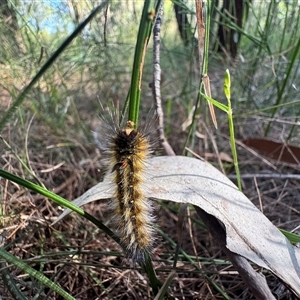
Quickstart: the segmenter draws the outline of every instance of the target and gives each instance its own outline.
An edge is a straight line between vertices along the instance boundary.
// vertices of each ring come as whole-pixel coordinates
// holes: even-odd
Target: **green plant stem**
[[[232,116],[232,112],[231,105],[229,105],[228,118],[229,128],[231,145],[234,163],[237,179],[237,181],[238,187],[240,191],[242,190],[241,179],[239,167],[238,162],[236,146],[235,140],[234,125]]]
[[[94,18],[96,14],[100,11],[107,5],[108,1],[105,1],[100,5],[95,8],[91,13],[74,31],[62,44],[52,55],[41,68],[39,72],[35,75],[31,81],[13,103],[0,122],[0,133],[6,124],[12,116],[16,109],[21,105],[25,98],[27,94],[54,62],[73,40],[90,21]]]
[[[224,86],[224,92],[226,97],[228,101],[228,108],[227,112],[228,116],[229,129],[231,145],[232,152],[234,163],[237,178],[237,182],[239,190],[241,191],[242,189],[240,172],[238,162],[236,146],[235,140],[234,127],[232,112],[231,101],[231,82],[229,70],[227,69],[225,73]]]
[[[141,90],[142,76],[142,72],[144,64],[146,49],[151,33],[153,25],[155,21],[155,7],[154,5],[155,1],[151,0],[145,0],[142,15],[139,28],[134,58],[132,74],[130,92],[129,110],[128,119],[134,122],[136,127],[138,123]]]
[[[209,57],[208,59],[209,53],[209,41],[210,33],[211,15],[211,1],[209,0],[207,0],[207,2],[204,8],[205,16],[205,37],[204,52],[204,56],[203,61],[202,71],[202,75],[207,74],[208,74],[208,65]]]

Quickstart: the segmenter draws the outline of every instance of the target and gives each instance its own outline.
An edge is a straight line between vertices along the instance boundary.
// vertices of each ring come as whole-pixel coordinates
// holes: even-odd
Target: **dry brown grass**
[[[19,186],[2,178],[1,182],[1,234],[5,234],[5,245],[10,252],[44,274],[62,287],[77,299],[154,299],[146,274],[137,267],[133,267],[124,257],[120,247],[111,239],[86,220],[73,214],[53,227],[50,225],[60,213],[62,209],[44,197],[26,190]],[[17,153],[27,162],[36,178],[48,188],[61,196],[71,200],[79,196],[102,179],[101,155],[94,145],[82,144],[83,137],[79,136],[78,140],[64,136],[55,136],[47,126],[36,120],[31,125],[27,148],[24,149],[24,131],[17,125],[11,124],[3,131],[3,136]],[[180,255],[175,277],[169,289],[169,295],[177,299],[223,299],[219,292],[205,279],[204,274],[221,287],[232,299],[254,299],[247,287],[204,228],[195,222],[196,214],[191,209],[190,218],[186,218],[182,232],[182,249],[192,258],[193,264]],[[297,181],[286,180],[243,180],[244,192],[277,225],[288,230],[295,229],[300,210],[298,197],[300,185]],[[158,234],[153,253],[154,267],[162,283],[171,272],[175,249],[166,238]],[[155,203],[158,227],[174,241],[177,241],[177,216],[178,206],[171,203],[162,205]],[[10,267],[9,271],[18,283],[23,293],[30,299],[41,290],[40,299],[61,299],[47,288],[41,288],[38,282],[15,267]],[[1,143],[1,162],[2,168],[21,177],[36,181],[35,177],[26,172],[14,154]],[[261,159],[254,157],[241,147],[239,154],[242,173],[250,173],[266,170],[273,172],[268,165],[263,165]],[[85,206],[86,211],[103,222],[107,221],[107,201],[98,201]],[[266,275],[271,289],[275,292],[282,288],[284,292],[282,299],[295,299],[274,276],[263,270],[258,270]],[[229,154],[228,142],[224,135],[219,137],[219,150]],[[298,171],[298,167],[277,165],[277,171],[290,173]],[[2,299],[12,299],[1,281]],[[171,145],[178,145],[178,139],[171,139]],[[201,148],[201,140],[198,140],[196,152]],[[96,122],[96,117],[90,119],[91,125]],[[66,145],[66,141],[71,141],[72,145]],[[176,128],[180,127],[177,119]]]

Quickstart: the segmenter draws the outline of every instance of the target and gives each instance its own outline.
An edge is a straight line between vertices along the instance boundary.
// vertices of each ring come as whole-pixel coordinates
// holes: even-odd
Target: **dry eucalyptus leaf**
[[[230,250],[271,271],[280,278],[300,297],[300,249],[292,245],[287,239],[252,203],[228,178],[208,163],[192,158],[177,156],[163,156],[150,159],[147,183],[145,187],[146,197],[196,205],[219,220],[225,226],[227,247]],[[96,200],[109,198],[113,196],[113,187],[109,175],[100,183],[72,202],[79,206]],[[71,211],[66,210],[56,221],[60,220]]]

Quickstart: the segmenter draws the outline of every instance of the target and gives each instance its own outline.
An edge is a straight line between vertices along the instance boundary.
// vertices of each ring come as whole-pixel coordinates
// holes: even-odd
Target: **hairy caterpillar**
[[[146,252],[150,251],[153,241],[153,230],[151,224],[153,220],[151,202],[145,198],[143,190],[144,178],[144,173],[146,166],[146,161],[151,151],[148,136],[141,131],[134,128],[134,122],[128,121],[125,127],[120,128],[115,126],[112,134],[107,135],[107,143],[104,149],[107,155],[108,173],[109,171],[115,190],[115,196],[112,200],[112,222],[116,225],[123,247],[126,249],[128,257],[132,258],[134,262],[140,262],[144,260]]]

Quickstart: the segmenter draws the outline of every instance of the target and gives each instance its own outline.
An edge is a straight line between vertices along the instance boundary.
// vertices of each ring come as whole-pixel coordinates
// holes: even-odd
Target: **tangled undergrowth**
[[[11,182],[1,179],[2,211],[4,216],[1,220],[1,235],[5,237],[4,243],[9,251],[49,277],[77,299],[153,299],[153,295],[144,272],[125,258],[120,247],[111,239],[89,222],[73,213],[54,226],[50,226],[63,209],[40,195],[34,194]],[[157,217],[157,238],[153,251],[154,266],[159,278],[163,283],[172,270],[178,234],[180,232],[182,239],[175,276],[169,289],[169,295],[177,299],[223,299],[224,295],[218,291],[217,286],[233,299],[253,299],[251,293],[234,268],[218,248],[191,206],[187,210],[183,228],[177,226],[179,206],[173,203],[154,203]],[[65,137],[52,136],[46,125],[42,130],[38,121],[32,121],[30,132],[40,132],[37,140],[28,135],[28,145],[23,157],[30,167],[31,173],[26,172],[12,151],[7,148],[1,156],[1,166],[19,176],[43,183],[47,188],[68,199],[74,199],[100,181],[103,175],[100,151],[92,144],[81,144],[73,140],[67,141]],[[290,230],[297,229],[300,210],[297,195],[300,188],[298,180],[284,179],[253,179],[243,179],[243,188],[245,193],[267,216],[274,224],[283,229]],[[298,172],[298,166],[286,165],[271,160],[267,166],[262,157],[253,155],[245,148],[239,146],[239,155],[242,174],[274,173],[289,174]],[[24,276],[19,269],[11,267],[10,271],[25,295],[31,299],[39,293],[39,299],[61,299],[29,276]],[[281,299],[295,299],[291,293],[270,273],[262,269],[257,269],[265,275],[273,293],[280,295]],[[86,211],[98,219],[109,224],[107,213],[107,201],[102,200],[85,205]],[[22,136],[17,126],[11,125],[3,136],[15,151],[22,146],[23,138],[15,139]],[[223,136],[223,141],[220,145],[221,152],[230,154],[226,136]],[[12,299],[5,287],[1,286],[3,299]],[[229,175],[232,168],[229,162],[227,171]],[[170,144],[179,142],[175,139],[171,139]],[[14,144],[10,143],[13,136]],[[205,154],[209,157],[209,151]]]

